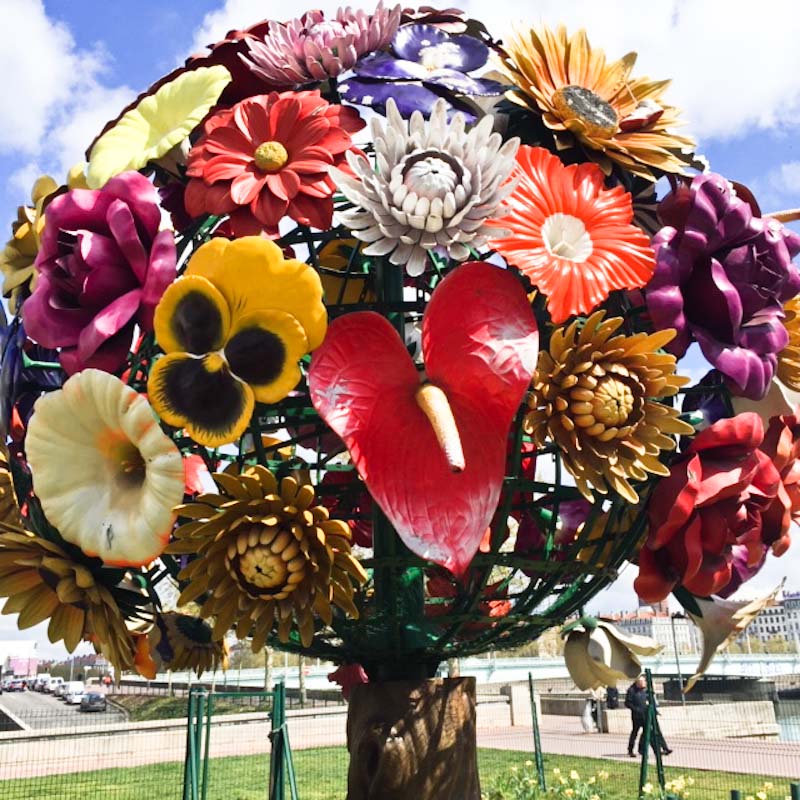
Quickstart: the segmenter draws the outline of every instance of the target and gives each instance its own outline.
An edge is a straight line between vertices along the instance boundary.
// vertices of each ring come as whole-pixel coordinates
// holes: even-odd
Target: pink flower
[[[365,126],[355,109],[330,104],[316,91],[271,93],[250,98],[211,117],[205,125],[203,136],[189,154],[187,173],[191,179],[186,189],[185,203],[188,213],[194,217],[207,213],[228,214],[235,237],[256,234],[265,229],[271,235],[277,235],[279,222],[287,215],[300,224],[326,229],[331,226],[335,184],[328,174],[329,166],[345,167],[346,151],[355,150],[350,135]]]
[[[340,666],[333,672],[328,674],[328,680],[339,685],[342,690],[343,697],[348,700],[354,687],[361,684],[365,684],[369,682],[368,676],[363,668],[360,664],[354,663]]]
[[[242,59],[255,75],[271,86],[290,88],[314,81],[323,81],[352,68],[361,56],[382,48],[392,40],[400,21],[400,5],[390,10],[384,8],[381,1],[371,16],[361,10],[339,9],[335,18],[326,20],[322,11],[314,10],[285,24],[272,23],[262,42],[254,38],[247,41],[249,52]]]
[[[161,219],[156,188],[138,172],[127,172],[114,177],[100,190],[73,190],[53,200],[47,208],[47,218],[36,263],[40,275],[34,293],[25,303],[22,311],[27,334],[45,347],[61,348],[60,361],[68,375],[89,367],[112,372],[124,365],[137,324],[143,331],[152,331],[154,310],[165,289],[176,278],[176,251],[173,234],[170,230],[158,231]]]

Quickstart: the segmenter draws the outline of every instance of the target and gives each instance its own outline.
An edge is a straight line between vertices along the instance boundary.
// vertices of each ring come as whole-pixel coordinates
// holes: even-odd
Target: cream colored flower
[[[162,86],[153,94],[145,96],[137,105],[122,116],[115,125],[96,141],[90,153],[87,174],[88,186],[94,189],[101,188],[111,178],[125,171],[140,169],[150,161],[158,159],[184,140],[199,125],[231,80],[231,75],[225,67],[216,65],[187,71]]]
[[[499,236],[498,229],[485,224],[488,220],[504,216],[503,202],[514,187],[507,179],[514,168],[519,139],[513,138],[504,143],[500,134],[492,132],[493,118],[488,115],[467,133],[464,115],[456,113],[451,123],[447,121],[448,106],[444,100],[438,101],[427,123],[418,111],[407,121],[401,117],[393,100],[388,100],[386,120],[374,116],[371,124],[378,170],[364,157],[348,152],[347,157],[355,178],[335,168],[330,171],[340,190],[358,208],[338,213],[338,221],[352,231],[353,236],[370,244],[363,251],[365,255],[388,256],[392,264],[405,266],[408,275],[417,276],[425,270],[428,249],[441,248],[457,261],[467,260],[472,249],[481,248],[490,236]]]
[[[161,554],[169,539],[175,519],[173,508],[183,499],[185,483],[182,456],[173,442],[163,433],[147,400],[112,374],[89,368],[72,376],[62,388],[37,400],[26,438],[26,452],[33,476],[33,486],[47,517],[65,539],[81,548],[84,552],[114,566],[139,566],[148,563]]]

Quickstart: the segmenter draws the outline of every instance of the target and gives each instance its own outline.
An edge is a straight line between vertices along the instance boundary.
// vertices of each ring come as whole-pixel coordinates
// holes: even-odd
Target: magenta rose
[[[53,200],[47,209],[46,222],[36,263],[39,275],[35,291],[25,303],[22,312],[28,335],[45,347],[60,348],[61,365],[68,374],[90,367],[112,372],[124,365],[137,324],[142,331],[152,331],[154,310],[166,288],[176,278],[176,250],[173,234],[170,230],[159,231],[161,216],[156,188],[138,172],[128,172],[112,178],[101,190],[73,190]]]

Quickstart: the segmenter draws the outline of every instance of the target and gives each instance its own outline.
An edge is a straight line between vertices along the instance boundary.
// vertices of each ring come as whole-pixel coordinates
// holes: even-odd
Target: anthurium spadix
[[[415,553],[449,569],[458,577],[465,572],[497,507],[504,479],[508,431],[527,390],[538,359],[538,329],[524,290],[514,274],[486,263],[476,261],[457,268],[436,288],[423,318],[422,346],[426,375],[422,379],[397,332],[386,319],[373,312],[351,312],[330,324],[326,339],[313,356],[308,378],[312,402],[324,420],[345,441],[355,465],[371,493],[406,545]]]

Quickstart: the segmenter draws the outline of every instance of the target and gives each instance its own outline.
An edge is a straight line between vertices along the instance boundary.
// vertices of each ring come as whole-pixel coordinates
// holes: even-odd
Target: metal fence
[[[0,695],[0,800],[87,800],[181,800],[187,747],[187,698],[175,698],[179,718],[132,722],[114,707],[102,713],[83,713],[47,695],[27,692]],[[744,798],[766,789],[769,800],[783,800],[791,795],[791,784],[800,780],[800,699],[778,698],[735,700],[733,696],[682,702],[666,700],[659,694],[659,723],[672,754],[663,757],[665,781],[692,781],[690,800],[728,800],[735,789]],[[609,800],[635,800],[638,792],[640,762],[627,754],[631,719],[628,710],[601,708],[589,730],[584,730],[586,697],[560,684],[539,686],[540,728],[543,773],[552,788],[575,772],[583,783],[594,777]],[[270,698],[228,692],[219,698],[206,725],[210,726],[208,800],[267,800],[274,725]],[[501,692],[501,686],[479,687],[477,732],[482,786],[488,798],[517,800],[516,795],[502,793],[508,777],[528,772],[535,777],[534,739],[527,685]],[[348,764],[345,730],[346,708],[342,704],[288,709],[286,717],[300,800],[343,800]],[[657,792],[657,776],[651,765],[652,792]],[[597,776],[608,772],[604,782]]]

